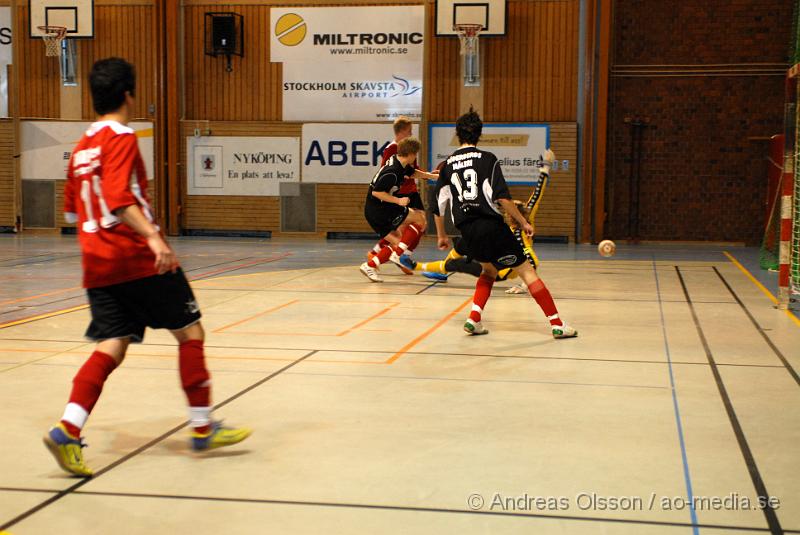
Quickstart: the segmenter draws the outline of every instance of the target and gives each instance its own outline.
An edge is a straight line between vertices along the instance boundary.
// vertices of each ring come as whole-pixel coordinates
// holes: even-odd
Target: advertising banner
[[[92,123],[77,121],[20,121],[21,176],[23,180],[37,179],[42,180],[65,179],[70,156],[75,146]],[[145,164],[148,180],[154,180],[154,151],[153,122],[132,122],[127,125],[136,132],[140,152]]]
[[[541,156],[549,146],[549,126],[540,124],[493,123],[495,124],[484,124],[478,148],[493,152],[498,157],[506,181],[510,183],[530,183],[538,177],[538,165]],[[459,144],[456,137],[454,124],[436,124],[429,127],[429,163],[434,167],[458,148]]]
[[[300,140],[294,137],[188,137],[187,142],[187,178],[189,195],[231,195],[254,196],[278,196],[281,182],[300,182],[299,150]]]
[[[333,120],[340,121],[391,121],[401,114],[416,120],[421,117],[424,26],[424,6],[359,6],[361,7],[275,8],[271,9],[271,62],[283,62],[283,119],[287,121]]]

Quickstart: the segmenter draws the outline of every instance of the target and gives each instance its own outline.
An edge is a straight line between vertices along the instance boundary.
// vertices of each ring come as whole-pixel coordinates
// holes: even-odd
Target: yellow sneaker
[[[84,462],[82,452],[82,448],[86,446],[79,437],[73,437],[66,429],[63,424],[59,423],[50,429],[43,439],[44,443],[62,469],[71,474],[82,477],[91,477],[93,472]]]
[[[198,451],[203,451],[236,444],[244,440],[252,434],[252,430],[247,428],[233,428],[223,427],[221,422],[212,422],[212,428],[210,432],[206,434],[192,432],[191,445],[193,450]]]

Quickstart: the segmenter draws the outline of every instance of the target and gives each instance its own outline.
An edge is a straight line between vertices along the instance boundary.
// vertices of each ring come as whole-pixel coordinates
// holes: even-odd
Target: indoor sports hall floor
[[[89,316],[79,284],[80,260],[74,237],[0,237],[0,411],[0,530],[15,534],[241,533],[454,534],[661,534],[800,533],[800,319],[775,309],[769,295],[748,275],[755,249],[690,246],[621,246],[616,257],[602,260],[591,246],[541,245],[541,272],[565,318],[581,331],[578,339],[553,341],[533,299],[502,293],[509,283],[498,283],[483,317],[490,335],[469,338],[461,330],[475,280],[462,274],[441,285],[385,267],[383,284],[370,284],[358,271],[367,241],[173,239],[201,303],[219,418],[254,428],[254,435],[241,445],[200,455],[188,452],[183,398],[176,371],[176,347],[167,333],[150,331],[110,380],[86,430],[86,460],[98,473],[92,480],[71,479],[59,470],[41,442],[42,433],[60,416],[75,372],[93,347],[81,337]],[[762,492],[780,501],[774,514],[743,507]],[[417,257],[440,257],[429,241]]]

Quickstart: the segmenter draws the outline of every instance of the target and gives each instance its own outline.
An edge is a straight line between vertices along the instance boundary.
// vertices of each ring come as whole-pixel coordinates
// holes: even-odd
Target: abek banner
[[[277,8],[271,9],[271,62],[283,62],[283,120],[288,121],[391,121],[402,114],[416,120],[421,117],[424,31],[424,6],[363,7]]]
[[[303,125],[302,134],[302,152],[303,182],[369,184],[378,170],[383,150],[391,141],[394,136],[391,125],[379,124],[320,124],[308,123]],[[418,134],[418,124],[413,127],[414,134]]]

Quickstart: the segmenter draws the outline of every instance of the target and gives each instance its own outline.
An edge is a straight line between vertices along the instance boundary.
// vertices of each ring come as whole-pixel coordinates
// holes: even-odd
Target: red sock
[[[393,250],[388,244],[379,251],[376,255],[369,259],[367,263],[372,267],[375,268],[379,267],[380,264],[386,263],[389,259]]]
[[[376,254],[379,253],[382,248],[387,246],[390,245],[389,242],[382,238],[372,247],[372,252]]]
[[[189,340],[179,345],[179,364],[182,386],[185,391],[190,407],[210,407],[210,376],[205,366],[203,340]]]
[[[67,412],[74,415],[68,420],[62,418],[61,422],[71,435],[76,437],[80,435],[80,431],[100,396],[105,381],[117,366],[116,361],[109,355],[95,350],[73,378],[73,387],[69,399],[69,404],[74,404],[80,407],[68,407]]]
[[[408,250],[413,251],[416,247],[421,239],[422,233],[421,229],[415,225],[413,224],[407,226],[403,233],[398,246],[393,249],[398,255],[402,255]]]
[[[539,279],[528,286],[529,291],[531,295],[537,302],[547,317],[551,325],[558,326],[564,325],[559,317],[557,309],[550,293],[541,279]]]
[[[490,296],[495,279],[486,275],[482,274],[478,279],[475,292],[473,298],[473,303],[469,318],[471,320],[476,323],[481,321],[481,314]]]

